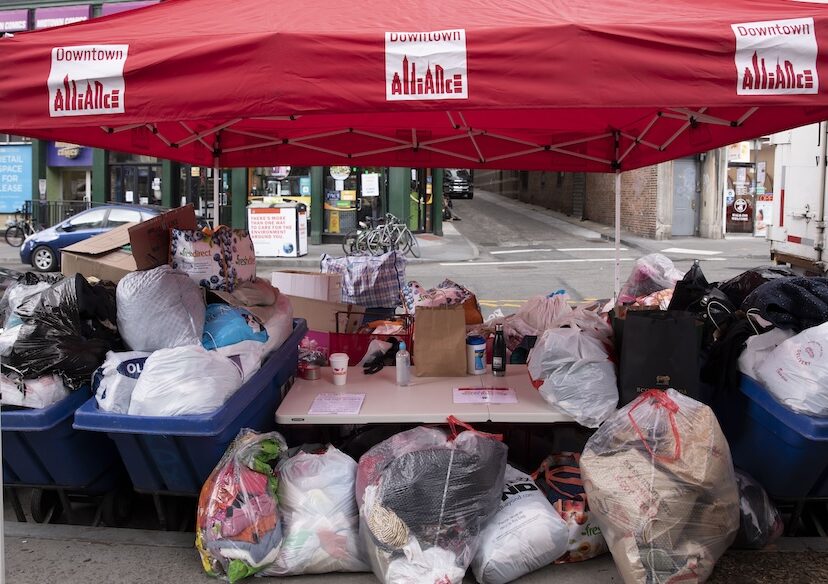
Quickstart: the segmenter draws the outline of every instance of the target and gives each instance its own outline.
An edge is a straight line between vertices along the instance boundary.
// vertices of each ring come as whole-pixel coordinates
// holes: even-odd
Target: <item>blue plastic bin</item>
[[[2,437],[3,479],[6,486],[31,486],[83,491],[92,494],[104,493],[115,487],[123,472],[117,450],[111,442],[98,434],[73,429],[72,421],[75,411],[90,398],[89,387],[84,387],[48,407],[41,409],[2,410]]]
[[[155,494],[196,495],[232,440],[242,428],[250,428],[260,431],[272,430],[275,426],[275,410],[292,383],[298,363],[298,347],[307,330],[305,319],[295,319],[293,332],[279,349],[273,352],[263,364],[261,369],[249,380],[218,410],[209,414],[171,417],[137,416],[100,411],[94,396],[76,411],[74,425],[77,429],[107,433],[115,443],[136,491]]]
[[[786,408],[771,395],[761,384],[747,376],[742,376],[740,391],[734,391],[722,397],[716,408],[722,428],[730,444],[734,464],[754,476],[772,497],[786,499],[798,499],[812,496],[814,488],[821,476],[828,468],[828,418],[820,418],[800,414]]]

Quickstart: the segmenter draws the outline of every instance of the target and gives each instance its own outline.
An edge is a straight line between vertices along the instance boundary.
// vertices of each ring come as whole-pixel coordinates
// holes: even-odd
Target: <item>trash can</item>
[[[116,414],[99,410],[94,396],[76,411],[74,427],[80,430],[106,433],[115,443],[136,491],[151,494],[198,495],[204,482],[220,459],[229,444],[243,427],[265,432],[275,428],[275,410],[294,381],[298,360],[298,347],[307,330],[305,319],[295,319],[293,332],[279,349],[270,354],[258,372],[235,392],[222,407],[211,414],[162,417]]]

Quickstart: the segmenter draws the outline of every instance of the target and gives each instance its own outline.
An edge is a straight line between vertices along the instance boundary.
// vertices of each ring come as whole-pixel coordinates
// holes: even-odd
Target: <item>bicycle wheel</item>
[[[353,230],[346,235],[342,242],[343,251],[347,257],[347,255],[354,255],[357,250],[357,244],[359,233],[357,230]]]
[[[367,250],[371,255],[376,256],[382,255],[384,252],[384,238],[382,232],[374,230],[370,232],[366,237]]]
[[[413,233],[406,228],[401,237],[401,247],[402,245],[405,253],[411,253],[413,257],[418,258],[422,257],[418,241]]]
[[[25,239],[25,234],[22,228],[18,225],[14,225],[6,229],[5,235],[5,239],[7,243],[11,246],[16,247],[21,247]]]

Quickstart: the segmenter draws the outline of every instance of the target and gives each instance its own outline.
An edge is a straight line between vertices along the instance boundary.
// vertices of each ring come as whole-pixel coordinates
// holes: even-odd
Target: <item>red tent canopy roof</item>
[[[601,171],[636,168],[828,118],[828,7],[818,3],[783,0],[659,0],[622,0],[576,4],[557,0],[499,3],[482,0],[404,0],[393,3],[368,0],[349,6],[330,0],[307,3],[253,0],[168,0],[159,5],[67,26],[0,39],[0,128],[5,132],[153,155],[203,165],[241,166],[335,164]]]

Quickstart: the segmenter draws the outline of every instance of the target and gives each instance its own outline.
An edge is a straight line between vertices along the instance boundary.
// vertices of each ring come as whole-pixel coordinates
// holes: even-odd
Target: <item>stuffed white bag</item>
[[[21,380],[12,378],[5,375],[0,375],[0,404],[25,407],[35,409],[45,408],[68,396],[69,392],[59,375],[49,375],[34,379]]]
[[[480,535],[480,545],[471,565],[475,577],[480,584],[505,584],[552,563],[566,552],[569,538],[569,531],[567,525],[530,476],[508,465],[506,469],[504,491],[496,514],[488,521]]]
[[[574,328],[560,328],[545,331],[529,354],[528,371],[533,383],[547,402],[554,408],[571,416],[577,423],[594,429],[615,412],[618,400],[617,383],[615,369],[603,344],[590,333]]]
[[[784,329],[775,328],[771,330],[758,335],[751,336],[747,339],[745,348],[740,355],[738,360],[739,370],[746,375],[754,379],[758,379],[758,368],[781,343],[793,337],[795,333]]]
[[[828,322],[818,326],[807,329],[780,344],[757,369],[759,379],[773,396],[789,409],[812,416],[828,416]]]
[[[165,265],[151,270],[128,273],[118,284],[116,292],[118,328],[128,347],[135,351],[151,351],[201,343],[206,309],[202,291],[188,276]]]
[[[145,352],[117,352],[109,351],[103,364],[94,373],[92,379],[92,389],[100,410],[124,414],[128,413],[133,391],[147,359],[152,354]]]
[[[243,372],[235,363],[214,351],[207,351],[200,344],[156,351],[147,360],[133,392],[128,414],[133,415],[156,416],[174,416],[213,413],[242,385]]]
[[[283,528],[283,540],[276,561],[261,574],[265,576],[278,576],[335,572],[365,572],[371,570],[362,557],[359,535],[359,516],[355,496],[355,483],[357,464],[352,458],[332,446],[328,446],[324,453],[300,452],[279,464],[279,509],[282,514]]]

